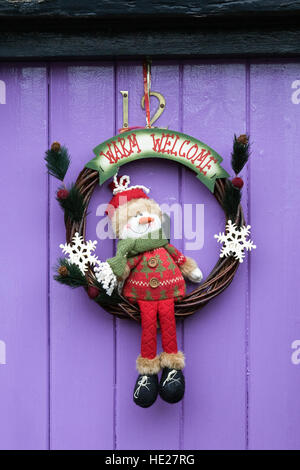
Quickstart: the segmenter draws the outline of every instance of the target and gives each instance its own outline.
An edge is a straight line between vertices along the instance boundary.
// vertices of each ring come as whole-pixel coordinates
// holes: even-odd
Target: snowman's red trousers
[[[161,330],[162,342],[163,351],[167,353],[177,353],[178,351],[177,345],[176,330],[174,307],[174,298],[156,301],[137,301],[140,308],[142,328],[141,351],[141,356],[145,358],[151,359],[155,358],[157,351],[157,315],[158,313]]]

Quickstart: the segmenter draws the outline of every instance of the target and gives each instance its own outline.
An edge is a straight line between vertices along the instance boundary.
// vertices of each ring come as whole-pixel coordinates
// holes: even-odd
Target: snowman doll
[[[155,401],[159,393],[160,397],[168,403],[176,403],[183,398],[185,387],[185,382],[182,370],[185,364],[185,358],[183,352],[179,351],[177,345],[174,302],[184,297],[186,289],[184,277],[195,283],[201,282],[202,273],[193,259],[185,256],[174,247],[164,236],[162,228],[162,213],[158,204],[148,197],[149,189],[139,185],[129,187],[130,179],[125,175],[120,178],[115,176],[110,186],[113,192],[113,196],[106,210],[117,238],[119,239],[116,256],[107,260],[98,270],[97,277],[99,281],[108,284],[108,276],[118,284],[119,289],[127,300],[138,305],[140,310],[142,331],[141,338],[141,351],[136,361],[137,370],[139,374],[134,388],[133,399],[136,404],[144,408],[151,406]],[[157,319],[160,325],[163,352],[157,356]],[[162,369],[160,381],[157,376]]]

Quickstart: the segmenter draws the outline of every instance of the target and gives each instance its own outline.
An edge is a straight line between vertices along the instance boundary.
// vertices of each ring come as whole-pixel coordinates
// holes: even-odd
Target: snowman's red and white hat
[[[120,177],[115,175],[112,181],[109,186],[113,192],[113,196],[106,210],[106,214],[111,218],[113,216],[114,212],[119,206],[124,204],[128,202],[133,199],[138,199],[143,198],[150,199],[147,195],[149,193],[150,189],[142,185],[129,186],[130,182],[130,178],[127,174]]]

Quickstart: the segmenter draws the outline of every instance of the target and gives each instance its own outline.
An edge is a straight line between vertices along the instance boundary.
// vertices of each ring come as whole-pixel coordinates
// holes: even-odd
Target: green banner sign
[[[118,167],[129,162],[146,158],[162,158],[172,160],[182,164],[186,166],[196,173],[198,179],[207,186],[210,191],[213,192],[216,179],[228,177],[228,173],[221,167],[222,158],[212,149],[198,140],[188,135],[165,129],[154,128],[150,129],[133,130],[115,136],[97,146],[94,150],[96,157],[87,163],[86,167],[99,171],[99,185],[117,173]]]

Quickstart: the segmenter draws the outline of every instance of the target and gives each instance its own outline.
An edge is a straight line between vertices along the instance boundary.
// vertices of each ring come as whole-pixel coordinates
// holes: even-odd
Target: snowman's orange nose
[[[154,221],[154,218],[150,217],[141,217],[139,220],[139,224],[146,224],[150,223]]]

